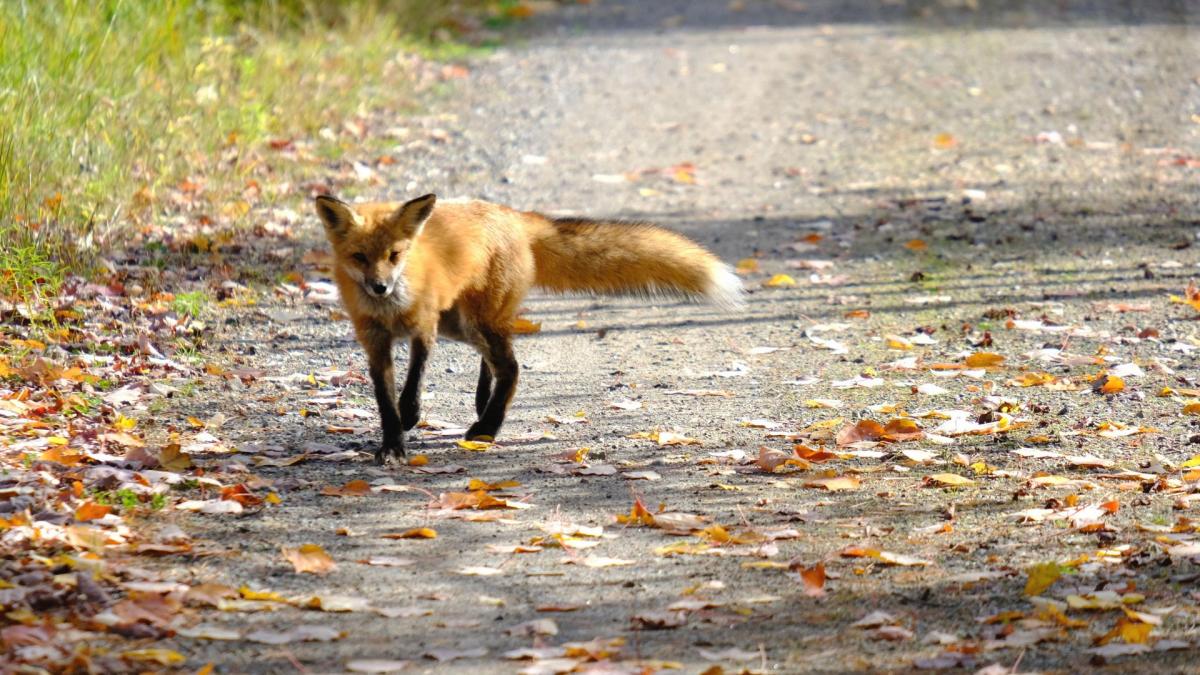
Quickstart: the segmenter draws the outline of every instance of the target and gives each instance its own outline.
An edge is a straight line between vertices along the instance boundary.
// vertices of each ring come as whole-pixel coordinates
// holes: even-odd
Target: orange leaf
[[[363,480],[357,479],[349,482],[342,487],[328,486],[324,487],[321,491],[321,495],[345,497],[362,496],[370,493],[370,484]]]
[[[617,522],[627,525],[636,526],[654,526],[654,517],[646,507],[640,498],[636,498],[633,506],[629,515],[616,515]]]
[[[88,501],[78,507],[75,512],[74,516],[77,521],[84,522],[96,519],[101,518],[113,511],[113,506],[98,504],[94,502]]]
[[[825,594],[824,588],[826,577],[824,564],[820,562],[810,568],[802,568],[799,573],[804,589],[805,595],[812,597],[823,597]]]
[[[1093,392],[1110,395],[1121,392],[1125,387],[1124,380],[1118,376],[1105,374],[1098,378],[1093,383]]]
[[[809,480],[804,483],[804,487],[822,488],[830,492],[844,491],[858,489],[860,485],[859,479],[853,476],[840,476],[836,477],[822,478]]]
[[[913,239],[904,244],[905,248],[915,251],[922,251],[928,249],[928,244],[924,240],[918,239]]]
[[[839,446],[849,445],[860,441],[878,441],[882,439],[885,433],[884,426],[870,419],[864,419],[853,425],[848,425],[838,432],[836,441]]]
[[[389,539],[433,539],[437,537],[437,533],[434,529],[426,527],[415,528],[399,533],[392,533],[381,535],[382,538]]]
[[[243,484],[237,484],[235,485],[226,487],[221,490],[220,494],[221,500],[228,500],[238,502],[243,506],[250,507],[261,505],[264,500],[250,491],[248,487]]]

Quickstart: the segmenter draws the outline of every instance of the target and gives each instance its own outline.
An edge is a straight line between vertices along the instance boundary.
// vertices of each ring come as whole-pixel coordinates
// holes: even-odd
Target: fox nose
[[[371,290],[375,295],[380,296],[384,295],[388,289],[387,285],[377,281],[373,281],[369,283],[369,285]]]

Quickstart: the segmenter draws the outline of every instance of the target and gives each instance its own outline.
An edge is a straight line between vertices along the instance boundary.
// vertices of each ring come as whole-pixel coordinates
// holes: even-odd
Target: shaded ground
[[[244,585],[290,597],[357,595],[400,616],[361,611],[334,614],[277,605],[273,611],[206,614],[202,621],[244,631],[316,623],[346,632],[338,641],[278,644],[178,638],[166,644],[223,672],[337,671],[356,658],[405,659],[414,672],[506,672],[530,665],[500,657],[517,647],[622,637],[621,662],[797,672],[909,671],[918,663],[1055,672],[1107,667],[1089,648],[1123,616],[1118,610],[1070,611],[1070,626],[1024,595],[1028,566],[1058,560],[1066,572],[1043,596],[1058,601],[1103,590],[1147,596],[1137,609],[1165,617],[1151,632],[1168,651],[1113,658],[1107,668],[1185,672],[1195,661],[1200,632],[1195,556],[1170,549],[1195,540],[1196,480],[1178,467],[1196,452],[1194,418],[1181,413],[1195,383],[1196,310],[1166,299],[1182,292],[1196,271],[1200,89],[1196,12],[1185,3],[1025,3],[1019,12],[946,8],[937,3],[600,2],[536,16],[526,37],[480,61],[437,113],[412,125],[440,132],[397,149],[395,164],[380,168],[387,187],[325,179],[350,196],[470,195],[553,212],[653,219],[693,236],[732,262],[756,257],[746,312],[724,315],[704,307],[534,296],[526,304],[543,329],[518,343],[523,381],[499,445],[475,453],[426,432],[409,447],[436,467],[462,465],[459,473],[429,474],[329,453],[374,447],[377,426],[360,352],[316,285],[279,287],[255,306],[222,310],[212,343],[230,362],[170,412],[171,423],[225,416],[204,430],[235,454],[209,456],[211,474],[283,500],[240,516],[181,515],[180,526],[224,555],[163,563],[180,582]],[[921,412],[969,410],[972,421],[1017,421],[1004,433],[837,448],[840,457],[770,474],[753,463],[761,448],[836,447],[832,433],[811,426],[834,418],[888,420],[905,411],[928,431],[944,423]],[[425,416],[461,427],[470,424],[476,357],[460,345],[440,344],[430,363]],[[646,505],[782,538],[739,545],[614,524],[639,496]],[[468,522],[427,506],[438,494],[465,491],[469,479],[520,482],[503,493],[531,506],[490,522]],[[566,523],[605,528],[595,548],[511,554],[486,547],[522,544]],[[339,564],[328,576],[295,575],[279,548],[319,543]],[[927,364],[956,363],[978,350],[1007,357],[981,376],[939,377]],[[321,489],[361,478],[400,489],[353,497],[320,496]],[[1094,393],[1089,378],[1130,363],[1124,389],[1112,395]],[[582,447],[616,475],[577,475],[580,465],[558,458]],[[858,479],[857,489],[834,493],[804,485],[828,472]],[[663,447],[629,435],[671,429],[700,444]],[[796,572],[825,565],[824,597],[811,597]],[[892,566],[848,546],[912,556],[929,564]],[[1058,388],[1007,385],[1025,371],[1053,374]],[[631,565],[596,569],[562,562],[594,555],[627,560]],[[937,344],[892,350],[886,336],[914,338],[920,328]],[[1073,523],[1074,508],[1115,502],[1118,511]],[[968,476],[975,484],[955,489],[929,486],[926,475]],[[550,618],[558,635],[532,637],[514,625]],[[481,648],[487,655],[434,663],[427,653]],[[889,612],[886,629],[849,627],[874,609]],[[379,538],[419,526],[437,529],[435,540]],[[402,556],[413,564],[395,567],[359,564],[373,556]],[[283,469],[256,464],[303,452],[311,458]],[[326,277],[317,258],[297,269],[309,283]],[[672,555],[657,548],[682,542],[713,546]],[[793,276],[796,286],[762,287],[778,272]],[[322,248],[314,218],[305,217],[309,246]],[[1122,435],[1105,421],[1155,430]],[[660,480],[628,480],[631,471],[654,471]],[[501,570],[492,576],[462,575],[474,566]],[[1013,453],[1022,447],[1058,454],[1039,458]],[[939,396],[916,392],[929,382],[948,390]],[[916,355],[917,369],[887,365]],[[678,394],[717,389],[728,396]]]

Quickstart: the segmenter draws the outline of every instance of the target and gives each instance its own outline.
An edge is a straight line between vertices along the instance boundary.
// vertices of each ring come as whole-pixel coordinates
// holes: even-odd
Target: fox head
[[[403,282],[403,272],[411,246],[432,214],[436,199],[435,194],[428,194],[398,205],[394,203],[368,203],[353,206],[326,194],[315,198],[315,208],[322,221],[340,267],[371,297],[384,298],[392,294]]]

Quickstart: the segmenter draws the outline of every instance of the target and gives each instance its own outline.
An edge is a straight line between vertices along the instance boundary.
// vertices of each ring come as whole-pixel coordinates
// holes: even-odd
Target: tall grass
[[[240,192],[252,170],[231,148],[251,148],[270,137],[309,134],[366,104],[386,105],[405,96],[402,55],[462,4],[429,0],[361,0],[341,3],[295,0],[1,0],[0,5],[0,258],[15,250],[72,265],[87,260],[144,220],[163,212],[155,207],[166,189],[192,179],[203,180],[209,192],[227,187]]]

